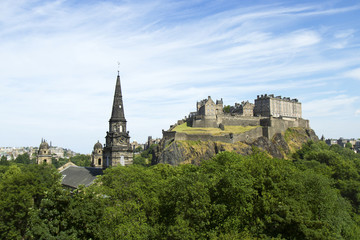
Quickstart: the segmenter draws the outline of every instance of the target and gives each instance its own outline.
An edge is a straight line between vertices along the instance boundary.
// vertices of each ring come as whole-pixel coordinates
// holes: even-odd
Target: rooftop
[[[91,185],[98,175],[102,175],[104,171],[100,168],[88,167],[82,167],[71,165],[60,171],[60,172],[63,176],[62,183],[62,185],[67,186],[73,188],[78,188],[79,185],[84,185],[87,187]]]

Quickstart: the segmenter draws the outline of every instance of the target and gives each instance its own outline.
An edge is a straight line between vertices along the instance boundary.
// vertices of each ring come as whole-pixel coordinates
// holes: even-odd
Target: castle
[[[309,121],[302,118],[301,103],[296,99],[291,99],[287,97],[275,96],[273,94],[257,96],[253,104],[246,100],[241,103],[237,103],[233,106],[226,106],[224,110],[223,99],[214,102],[210,96],[208,98],[196,103],[196,112],[191,112],[187,118],[178,122],[178,125],[185,122],[189,127],[198,128],[219,128],[223,130],[225,126],[254,126],[254,128],[246,132],[237,134],[233,133],[216,135],[194,134],[174,131],[176,125],[171,127],[169,131],[163,131],[163,138],[168,140],[172,139],[177,140],[204,140],[219,141],[231,143],[239,141],[253,141],[260,137],[264,137],[271,139],[275,134],[285,132],[287,128],[295,127],[299,127],[310,130]]]

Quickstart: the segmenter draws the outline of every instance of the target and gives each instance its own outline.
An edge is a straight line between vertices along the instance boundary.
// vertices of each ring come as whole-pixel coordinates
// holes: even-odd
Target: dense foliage
[[[212,159],[204,162],[200,166],[188,165],[172,166],[160,164],[146,168],[141,164],[124,167],[108,168],[95,185],[72,192],[63,189],[60,184],[60,176],[53,167],[21,164],[13,163],[9,166],[0,166],[0,239],[195,239],[360,239],[360,157],[349,149],[336,146],[329,147],[322,142],[308,142],[303,148],[295,153],[292,160],[273,159],[258,151],[249,157],[227,152],[220,153]]]

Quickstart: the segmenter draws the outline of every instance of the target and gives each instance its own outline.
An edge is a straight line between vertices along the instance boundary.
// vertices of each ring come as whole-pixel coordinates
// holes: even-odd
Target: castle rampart
[[[222,135],[200,134],[188,134],[188,133],[172,131],[173,127],[168,131],[163,131],[163,137],[168,140],[172,139],[177,140],[188,140],[219,141],[229,143],[233,143],[239,141],[253,141],[262,136],[266,137],[270,139],[276,134],[285,132],[289,128],[298,127],[310,130],[309,121],[301,118],[301,103],[296,99],[292,99],[285,97],[264,94],[256,97],[254,105],[248,101],[244,101],[240,104],[236,103],[235,106],[230,107],[229,112],[224,113],[222,99],[215,102],[209,97],[197,103],[197,112],[192,112],[186,120],[188,126],[196,128],[219,128],[223,130],[225,126],[260,126],[244,133],[236,134],[231,133]]]

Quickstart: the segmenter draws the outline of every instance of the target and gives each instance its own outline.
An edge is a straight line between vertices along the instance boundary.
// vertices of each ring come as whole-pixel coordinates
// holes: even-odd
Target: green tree
[[[230,110],[231,106],[229,105],[225,105],[223,108],[223,112],[226,113],[230,113]]]
[[[70,161],[77,165],[77,166],[90,167],[91,165],[91,157],[90,155],[80,154],[81,155],[77,155],[70,158]]]
[[[353,146],[352,145],[350,142],[348,142],[345,144],[345,148],[352,149]]]
[[[30,217],[30,213],[33,209],[38,208],[47,191],[53,186],[60,185],[59,178],[60,180],[60,174],[56,172],[56,170],[48,166],[37,165],[25,165],[21,168],[15,165],[11,165],[7,171],[1,176],[0,189],[0,239],[20,239],[24,237],[27,230]]]
[[[6,156],[4,155],[3,155],[0,160],[0,165],[8,166],[10,164],[9,161],[8,161]]]
[[[17,163],[30,164],[31,162],[30,157],[28,153],[23,153],[25,154],[20,154],[16,157],[15,162]]]
[[[147,158],[145,158],[138,154],[136,154],[135,156],[134,154],[133,164],[138,165],[146,166],[148,165],[148,161]]]

